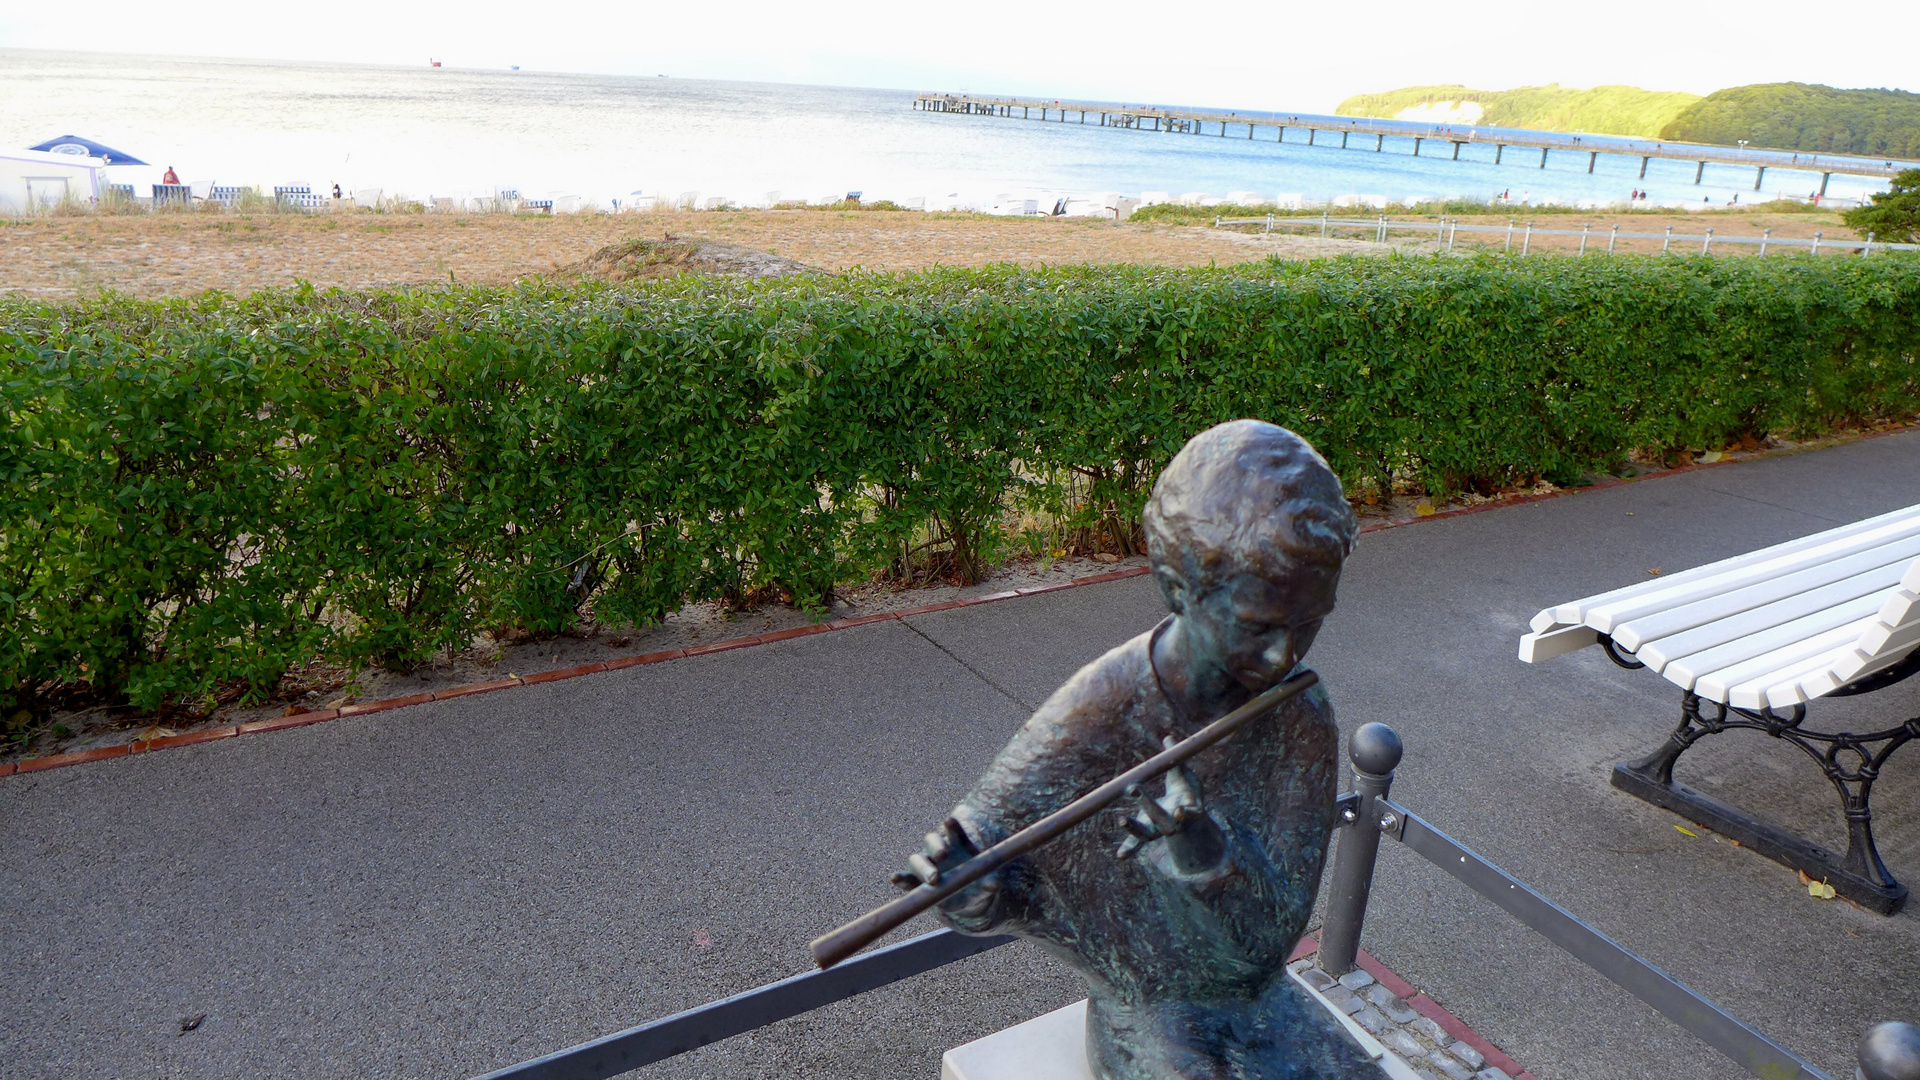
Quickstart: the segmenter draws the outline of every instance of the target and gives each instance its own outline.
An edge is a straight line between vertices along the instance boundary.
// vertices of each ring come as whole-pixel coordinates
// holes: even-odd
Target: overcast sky
[[[1920,71],[1909,46],[1920,37],[1920,2],[1884,0],[1837,9],[1780,0],[1736,3],[1443,3],[1397,0],[1293,6],[1235,0],[1184,2],[834,4],[791,0],[502,2],[498,0],[350,0],[194,9],[139,0],[88,0],[84,16],[62,4],[0,3],[0,47],[404,64],[439,58],[449,67],[498,67],[985,92],[1327,112],[1350,93],[1449,81],[1490,89],[1554,82],[1577,87],[1613,83],[1705,93],[1729,85],[1786,80],[1920,90]]]

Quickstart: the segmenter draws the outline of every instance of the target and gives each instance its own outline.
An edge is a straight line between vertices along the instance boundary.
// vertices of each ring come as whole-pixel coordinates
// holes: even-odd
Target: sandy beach
[[[534,275],[556,276],[608,244],[638,237],[704,238],[759,249],[830,271],[858,267],[888,271],[1012,262],[1023,265],[1079,263],[1199,266],[1254,260],[1433,249],[1434,239],[1394,236],[1386,246],[1362,237],[1319,239],[1316,222],[1307,235],[1259,235],[1187,225],[906,212],[793,210],[608,215],[378,214],[367,212],[258,214],[208,213],[55,216],[0,222],[0,291],[62,301],[107,289],[144,297],[183,296],[211,289],[238,294],[305,281],[324,288],[441,282],[499,284]],[[1602,238],[1613,223],[1628,231],[1700,233],[1712,225],[1721,236],[1773,229],[1775,236],[1852,236],[1835,214],[1639,213],[1624,215],[1542,215],[1539,227],[1578,229],[1585,222]],[[1535,238],[1532,252],[1573,251],[1576,239]],[[1481,233],[1472,242],[1499,247],[1503,237]],[[1472,219],[1502,224],[1515,214]],[[1619,250],[1658,250],[1655,241]]]

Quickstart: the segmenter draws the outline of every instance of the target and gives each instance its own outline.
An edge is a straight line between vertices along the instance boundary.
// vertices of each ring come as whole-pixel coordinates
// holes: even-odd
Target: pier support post
[[[1251,141],[1254,139],[1254,133],[1255,125],[1250,121],[1248,124],[1248,140]]]
[[[1383,150],[1384,140],[1384,134],[1376,135],[1377,140],[1376,145],[1376,152],[1380,152]]]
[[[1756,178],[1753,190],[1756,192],[1760,191],[1766,169],[1766,166],[1762,165],[1757,168]]]
[[[1591,175],[1594,171],[1597,160],[1597,151],[1591,151],[1590,156],[1589,167],[1587,171]]]
[[[1342,132],[1342,137],[1341,148],[1346,149],[1348,145],[1348,138],[1351,132]]]
[[[1543,147],[1541,151],[1541,160],[1539,166],[1543,171],[1546,166],[1548,154],[1548,149]]]
[[[1453,144],[1452,160],[1457,161],[1460,150],[1463,144],[1458,141],[1454,141]]]
[[[1696,185],[1701,184],[1704,172],[1705,161],[1699,161],[1696,172]]]
[[[1413,156],[1418,157],[1421,145],[1423,141],[1423,137],[1415,136],[1414,141]]]
[[[1315,140],[1317,133],[1317,129],[1309,127],[1309,146],[1315,145]]]
[[[1501,163],[1504,151],[1504,144],[1496,144],[1496,159],[1495,164],[1497,165]]]
[[[1823,172],[1819,194],[1822,198],[1826,197],[1828,185],[1832,172]]]
[[[1644,179],[1650,160],[1650,156],[1643,156],[1642,163],[1639,173],[1639,178]]]
[[[1278,126],[1276,133],[1276,142],[1279,143],[1284,142],[1284,126]]]

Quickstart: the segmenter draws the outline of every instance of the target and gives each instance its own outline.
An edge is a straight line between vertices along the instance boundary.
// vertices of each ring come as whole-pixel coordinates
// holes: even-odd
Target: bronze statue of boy
[[[1286,963],[1310,916],[1335,815],[1338,734],[1326,694],[1315,686],[1167,776],[1163,797],[1141,796],[1136,813],[1098,817],[945,900],[940,914],[961,932],[1027,935],[1084,973],[1089,983],[1087,1043],[1090,1067],[1100,1080],[1259,1080],[1383,1076],[1359,1047],[1286,976]],[[1340,571],[1358,530],[1337,478],[1304,439],[1272,424],[1243,419],[1202,432],[1186,445],[1158,479],[1144,514],[1150,563],[1172,613],[1160,624],[1087,665],[1049,698],[1013,738],[899,881],[908,888],[928,881],[1284,679],[1302,659],[1333,605]]]

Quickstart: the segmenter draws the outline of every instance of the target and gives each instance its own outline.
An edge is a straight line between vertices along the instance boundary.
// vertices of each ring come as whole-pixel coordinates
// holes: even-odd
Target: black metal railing
[[[1388,797],[1401,752],[1401,740],[1388,726],[1376,723],[1362,726],[1350,743],[1355,789],[1339,798],[1341,836],[1336,853],[1317,963],[1331,975],[1346,974],[1355,964],[1380,839],[1388,836],[1440,868],[1762,1080],[1834,1080],[1825,1073],[1589,925]],[[941,930],[852,958],[827,970],[804,973],[487,1074],[476,1080],[601,1080],[924,973],[1013,941],[1007,936],[976,938]],[[1871,1028],[1860,1041],[1858,1080],[1907,1080],[1920,1075],[1920,1027],[1891,1021]]]

